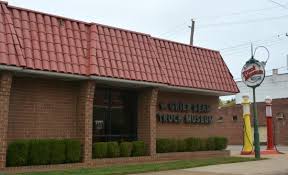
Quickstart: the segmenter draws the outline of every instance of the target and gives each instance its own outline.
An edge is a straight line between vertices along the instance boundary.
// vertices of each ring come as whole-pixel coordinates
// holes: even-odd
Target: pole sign
[[[265,68],[263,64],[257,60],[253,59],[248,60],[250,61],[245,62],[247,63],[243,66],[241,73],[242,81],[249,87],[258,87],[263,81],[265,77]]]
[[[254,60],[253,51],[251,59],[249,59],[243,67],[241,73],[242,81],[249,87],[253,89],[253,110],[254,116],[253,120],[254,130],[254,138],[255,154],[255,158],[259,159],[260,157],[260,143],[259,138],[258,121],[258,117],[256,103],[256,98],[255,91],[256,87],[260,86],[260,85],[263,81],[265,77],[265,65],[257,60],[255,58]]]

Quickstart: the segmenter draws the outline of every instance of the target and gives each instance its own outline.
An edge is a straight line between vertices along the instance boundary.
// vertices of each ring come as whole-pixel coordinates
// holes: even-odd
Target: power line
[[[179,24],[173,27],[174,28],[159,35],[166,35],[172,33],[176,32],[174,31],[179,31],[179,28],[181,28],[181,31],[185,26],[185,29],[188,25],[188,23],[186,22]]]
[[[223,51],[220,53],[227,55],[232,55],[236,53],[243,53],[244,50],[249,51],[250,50],[250,46],[248,44],[246,47],[240,48],[236,50],[234,50],[223,52]],[[272,41],[268,43],[265,43],[262,44],[260,43],[256,45],[260,45],[271,46],[277,44],[285,40],[278,40],[276,41]],[[250,52],[246,52],[248,53]]]
[[[229,50],[232,49],[245,46],[245,48],[248,44],[250,48],[250,44],[252,43],[255,43],[263,41],[267,41],[266,40],[260,39],[256,40],[254,40],[252,41],[246,42],[231,46],[219,49],[221,52],[221,50],[223,51],[229,49]],[[287,35],[287,33],[284,33],[280,34],[274,35],[270,37],[269,38],[275,37],[279,38],[279,37]],[[267,39],[268,41],[268,36]]]
[[[286,6],[287,5],[284,5],[278,2],[272,0],[268,0],[271,2],[278,5],[279,6],[283,8],[288,9]]]
[[[234,12],[227,14],[223,15],[209,16],[200,17],[200,20],[202,17],[203,19],[208,18],[208,19],[211,18],[214,20],[214,19],[219,18],[229,17],[231,16],[246,15],[252,13],[256,13],[261,11],[265,11],[280,8],[277,6],[273,6],[275,7],[270,7],[258,9],[254,9],[241,11]],[[199,19],[199,18],[195,18],[198,19]]]
[[[236,50],[231,52],[224,52],[224,53],[222,52],[220,53],[226,56],[233,55],[238,55],[243,54],[243,50],[245,49],[250,53],[249,49],[247,49],[249,47],[245,48],[244,48],[240,50]],[[273,46],[280,44],[281,44],[282,41],[286,41],[284,40],[280,40],[278,41],[270,42],[270,45],[269,43],[267,44],[262,44],[260,45],[265,45],[266,47]]]
[[[269,21],[274,20],[286,19],[288,16],[288,15],[283,15],[281,16],[277,16],[265,18],[260,18],[251,20],[241,21],[228,22],[218,23],[214,23],[208,24],[198,27],[199,28],[205,28],[213,26],[214,27],[221,26],[219,27],[227,25],[232,25],[247,24],[252,23],[265,22]]]
[[[197,27],[197,31],[200,27],[200,29],[207,29],[213,27],[220,27],[230,25],[237,25],[253,23],[265,22],[273,20],[282,20],[287,18],[288,16],[288,15],[284,15],[280,16],[276,16],[267,18],[260,18],[251,20],[241,21],[228,22],[218,23],[207,24],[202,26]],[[187,30],[187,23],[183,23],[179,25],[174,28],[178,30],[172,30],[164,33],[161,35],[166,35],[166,37],[173,36],[178,32],[180,31]]]
[[[247,14],[248,13],[256,13],[260,11],[269,10],[279,8],[278,6],[276,7],[271,7],[258,9],[254,9],[242,11],[233,12],[225,15],[212,16],[200,17],[200,18],[219,18],[219,17],[221,18],[229,16],[242,15],[245,13]],[[173,32],[180,27],[184,28],[182,27],[186,26],[185,27],[189,24],[186,22],[179,24],[173,27],[172,29],[165,32],[159,35],[165,35]],[[199,16],[198,18],[195,19],[199,19]]]
[[[201,17],[200,18],[211,18],[215,19],[216,18],[220,18],[232,16],[241,15],[246,15],[252,13],[256,13],[262,11],[266,11],[279,8],[279,7],[286,8],[287,10],[286,4],[284,5],[272,0],[268,0],[271,2],[277,5],[278,6],[262,8],[258,9],[253,9],[241,11],[233,12],[225,15],[221,15],[215,16],[216,15],[211,16]],[[188,25],[187,22],[186,22],[179,24],[174,27],[170,30],[159,35],[167,35],[168,33],[168,36],[175,35],[176,32],[182,31],[187,28],[185,27]],[[218,23],[217,25],[221,25],[230,24],[232,23]],[[200,19],[198,18],[200,17],[196,18],[196,19]],[[211,24],[208,24],[208,25],[212,25]],[[213,25],[215,25],[216,24],[212,24]],[[242,21],[241,23],[243,23]],[[204,27],[205,29],[205,26]]]
[[[246,50],[250,48],[250,46],[251,42],[247,43],[247,44],[240,47],[235,47],[229,50],[226,49],[226,50],[221,51],[221,53],[226,55],[226,56],[228,55],[232,55],[236,53],[236,54],[241,52],[241,54],[243,50]],[[259,45],[271,46],[276,44],[280,44],[283,41],[288,41],[283,38],[276,38],[278,39],[266,40],[257,40],[260,42],[257,42],[253,41],[254,44]],[[227,46],[226,48],[228,48]]]

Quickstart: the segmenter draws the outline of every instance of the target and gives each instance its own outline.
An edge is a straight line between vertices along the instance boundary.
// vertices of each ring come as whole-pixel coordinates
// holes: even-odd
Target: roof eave
[[[66,78],[78,80],[85,80],[89,79],[106,84],[121,86],[125,86],[137,88],[138,86],[139,88],[152,87],[159,88],[160,90],[174,92],[190,93],[206,95],[219,96],[232,95],[236,94],[233,92],[229,92],[213,90],[186,87],[172,86],[167,84],[150,82],[144,81],[131,80],[115,78],[110,77],[96,76],[95,75],[89,76],[70,74],[65,73],[53,72],[39,70],[35,70],[27,69],[21,67],[2,65],[0,65],[0,70],[5,71],[9,71],[17,73],[20,73],[24,75],[35,75],[49,77]]]
[[[94,76],[90,76],[91,79],[100,82],[108,84],[115,85],[135,87],[143,87],[141,88],[149,87],[153,87],[161,89],[159,90],[174,92],[191,93],[204,95],[221,96],[232,95],[236,94],[234,92],[230,92],[213,90],[206,89],[192,88],[188,87],[172,86],[167,84],[150,82],[144,81],[131,80],[108,77],[96,76],[92,75]]]

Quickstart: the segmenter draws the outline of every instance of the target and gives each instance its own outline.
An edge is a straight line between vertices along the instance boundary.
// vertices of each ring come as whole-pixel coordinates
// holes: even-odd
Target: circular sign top
[[[265,77],[265,69],[264,65],[260,62],[254,59],[250,59],[250,60],[246,62],[246,63],[243,67],[241,73],[242,81],[249,87],[256,87],[260,85],[263,81]]]

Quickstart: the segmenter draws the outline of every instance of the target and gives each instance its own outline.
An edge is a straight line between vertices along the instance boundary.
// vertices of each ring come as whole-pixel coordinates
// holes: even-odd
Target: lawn
[[[257,160],[254,158],[232,157],[228,157],[226,158],[214,158],[195,160],[183,160],[167,162],[157,163],[149,163],[133,165],[118,166],[114,166],[99,168],[88,168],[74,169],[59,171],[40,172],[28,173],[22,173],[22,175],[85,175],[116,175],[114,174],[121,175],[133,173],[139,173],[155,171],[171,170],[189,168],[204,166],[210,165],[223,164],[241,162],[249,161],[253,161]]]

